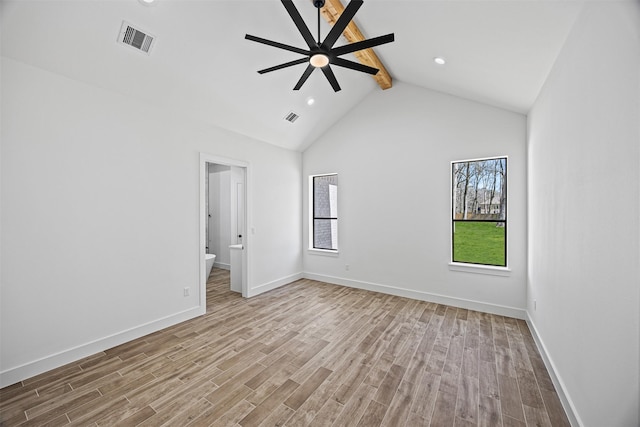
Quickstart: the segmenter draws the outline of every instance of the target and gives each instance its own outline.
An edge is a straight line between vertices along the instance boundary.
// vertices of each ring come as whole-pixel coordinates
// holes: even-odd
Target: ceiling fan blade
[[[331,85],[335,92],[340,91],[341,89],[333,72],[330,67],[331,66],[326,66],[321,68],[327,79]]]
[[[322,43],[322,48],[329,49],[333,46],[339,37],[343,32],[358,10],[363,5],[363,0],[351,0],[335,23]]]
[[[308,65],[303,74],[297,83],[293,90],[299,90],[314,70],[316,68],[311,65]]]
[[[305,23],[294,4],[292,0],[282,0],[283,4],[299,31],[303,37],[309,48],[313,48],[317,46],[317,44],[312,34],[308,28]]]
[[[246,34],[245,39],[253,41],[275,47],[286,50],[305,55],[311,55],[311,51],[302,49],[292,46],[277,42],[262,38]]]
[[[383,44],[389,43],[394,41],[394,34],[392,33],[382,36],[376,37],[342,46],[337,47],[332,49],[332,53],[337,56],[365,49],[370,48]]]
[[[297,60],[296,60],[285,63],[265,69],[261,70],[258,71],[259,74],[262,74],[274,71],[292,66],[304,63],[308,63],[308,58],[302,58]]]
[[[334,58],[331,62],[331,64],[363,72],[374,75],[378,73],[379,69],[341,58]]]

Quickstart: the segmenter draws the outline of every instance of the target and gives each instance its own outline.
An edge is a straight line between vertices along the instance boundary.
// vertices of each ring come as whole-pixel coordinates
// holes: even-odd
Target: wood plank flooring
[[[0,390],[0,426],[137,426],[395,426],[570,426],[525,321],[312,281],[302,280],[248,300],[230,291],[227,271],[215,268],[209,278],[206,315],[108,350]]]

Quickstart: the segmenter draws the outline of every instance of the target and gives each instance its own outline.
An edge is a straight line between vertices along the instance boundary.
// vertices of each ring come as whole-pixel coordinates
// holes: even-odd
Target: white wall
[[[189,118],[2,57],[1,190],[2,215],[0,347],[1,386],[201,313],[199,305],[200,219],[200,152],[250,162],[252,198],[249,226],[256,229],[250,240],[249,291],[251,295],[298,277],[301,271],[301,155],[194,121]],[[191,297],[183,297],[183,287],[191,287]]]
[[[638,3],[593,2],[588,4],[575,25],[529,117],[528,154],[529,161],[528,234],[529,273],[528,280],[528,313],[578,422],[585,426],[638,426],[639,378],[640,242],[640,128],[640,47]]]
[[[374,92],[303,153],[304,193],[304,247],[308,248],[308,175],[337,172],[339,184],[339,257],[317,255],[305,249],[303,257],[306,276],[332,282],[520,317],[524,317],[526,268],[525,165],[526,118],[521,115],[435,92],[396,82],[391,90]],[[450,271],[450,161],[497,156],[508,155],[508,235],[510,276],[504,277]]]

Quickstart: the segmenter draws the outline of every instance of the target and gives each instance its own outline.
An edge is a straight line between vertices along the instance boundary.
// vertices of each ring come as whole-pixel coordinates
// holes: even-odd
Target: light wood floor
[[[414,300],[304,280],[247,300],[228,290],[228,272],[215,268],[208,281],[208,314],[0,390],[1,426],[81,425],[86,426],[163,426],[276,426],[332,426],[569,426],[568,422],[529,331],[524,321]]]

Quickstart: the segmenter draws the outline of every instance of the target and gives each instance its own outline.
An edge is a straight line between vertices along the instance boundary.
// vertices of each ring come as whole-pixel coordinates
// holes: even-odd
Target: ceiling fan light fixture
[[[324,67],[328,65],[330,61],[328,56],[324,54],[318,53],[319,54],[315,54],[310,57],[309,61],[312,66],[316,68],[320,68]]]

